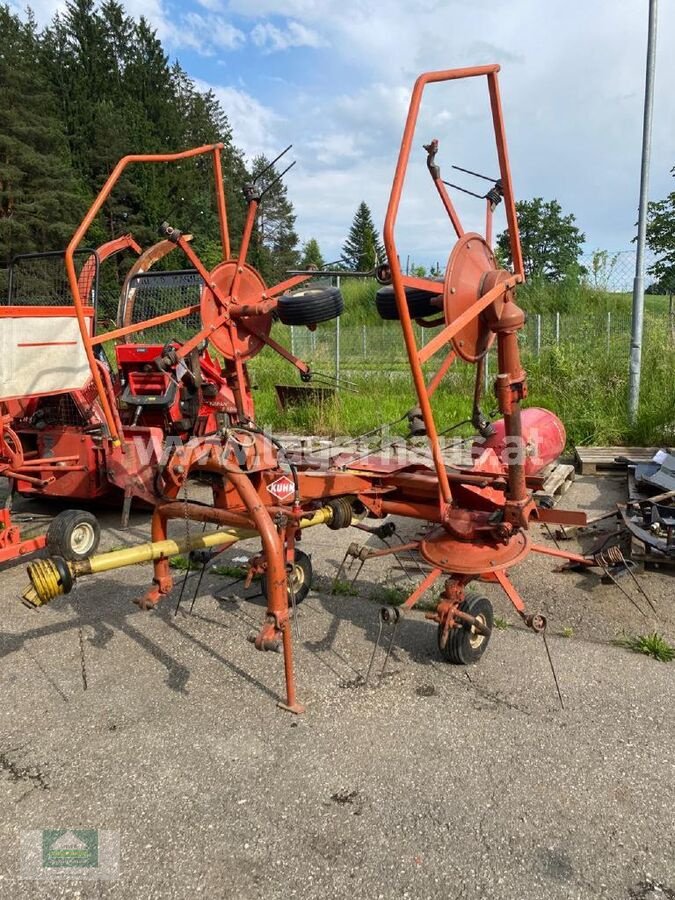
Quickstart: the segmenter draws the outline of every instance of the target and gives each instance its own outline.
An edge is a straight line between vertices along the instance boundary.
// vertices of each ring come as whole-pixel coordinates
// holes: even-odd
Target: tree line
[[[235,251],[246,213],[242,187],[265,170],[269,160],[258,155],[248,167],[236,144],[228,118],[212,91],[200,91],[178,62],[171,62],[146,18],[132,19],[117,0],[70,0],[42,31],[30,13],[25,21],[1,4],[0,13],[0,271],[16,254],[63,248],[119,158],[129,153],[163,153],[216,142],[224,143],[222,163],[231,234]],[[195,234],[195,248],[210,266],[220,259],[219,234],[214,202],[210,159],[199,158],[176,164],[127,170],[86,237],[93,246],[130,231],[145,247],[157,239],[157,225],[165,220]],[[322,268],[325,264],[318,242],[313,238],[300,248],[293,205],[273,166],[261,178],[261,187],[268,187],[252,239],[250,260],[269,282],[281,280],[288,268]],[[527,277],[558,281],[577,269],[584,238],[572,214],[564,214],[558,202],[536,198],[516,203]],[[675,192],[650,206],[649,245],[661,258],[652,268],[656,286],[671,289],[675,278]],[[336,266],[353,271],[371,271],[386,256],[368,205],[360,202]],[[511,263],[507,231],[497,237],[496,252],[503,265]],[[425,274],[424,267],[415,266],[415,274]]]
[[[265,195],[256,223],[249,259],[269,282],[281,280],[289,268],[304,267],[323,268],[324,262],[317,240],[311,239],[300,248],[293,205],[275,170],[261,154],[247,166],[242,152],[236,145],[228,117],[212,91],[200,91],[178,62],[171,62],[153,28],[143,16],[134,20],[117,0],[68,0],[63,13],[57,13],[47,27],[40,29],[30,11],[25,20],[0,4],[0,122],[0,270],[5,270],[16,254],[63,249],[119,158],[130,153],[168,153],[195,146],[223,142],[222,164],[232,244],[236,251],[245,216],[244,185],[258,178]],[[144,247],[156,241],[158,224],[164,220],[194,234],[194,246],[210,267],[220,259],[219,231],[213,196],[211,160],[206,157],[163,166],[127,169],[86,236],[91,247],[130,231]],[[340,264],[348,268],[371,268],[383,252],[366,203],[360,205]]]
[[[95,4],[94,0],[70,0],[45,29],[39,29],[31,13],[24,21],[5,5],[0,5],[0,123],[0,271],[19,253],[63,249],[119,158],[130,153],[168,153],[204,144],[223,142],[222,163],[232,242],[236,251],[245,215],[243,188],[269,165],[265,156],[257,156],[248,167],[241,150],[236,146],[228,118],[212,91],[200,91],[178,62],[171,63],[154,30],[143,16],[135,21],[116,0]],[[144,247],[158,239],[157,226],[165,219],[185,231],[193,232],[195,247],[210,266],[220,259],[219,232],[213,194],[211,159],[204,157],[167,165],[136,167],[126,170],[86,237],[91,247],[130,231]],[[265,195],[251,245],[251,260],[269,281],[278,280],[301,260],[294,211],[283,182],[276,182]],[[260,180],[264,188],[277,176],[273,167]]]

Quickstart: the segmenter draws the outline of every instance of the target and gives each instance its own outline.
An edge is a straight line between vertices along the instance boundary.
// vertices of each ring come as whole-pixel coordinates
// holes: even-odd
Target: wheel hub
[[[259,304],[263,299],[266,289],[266,285],[256,270],[247,264],[239,267],[236,261],[231,260],[222,263],[209,273],[210,282],[226,297],[223,305],[208,287],[203,288],[200,299],[200,309],[203,326],[213,328],[208,340],[229,360],[239,359],[242,363],[252,359],[264,346],[263,336],[267,337],[271,331],[272,321],[272,313],[233,318],[230,323],[220,321],[221,316],[235,303],[241,306]],[[231,293],[236,274],[239,278],[235,293]]]

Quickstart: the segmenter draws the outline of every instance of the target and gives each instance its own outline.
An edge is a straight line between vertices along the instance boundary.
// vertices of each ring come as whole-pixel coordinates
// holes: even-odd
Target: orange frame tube
[[[92,339],[88,333],[83,301],[80,292],[74,262],[74,254],[90,226],[125,169],[132,163],[164,163],[178,161],[210,153],[214,155],[214,172],[216,176],[216,192],[221,235],[224,251],[229,248],[229,237],[227,229],[226,208],[219,154],[225,146],[221,143],[202,146],[174,154],[152,154],[128,155],[118,162],[74,234],[65,252],[65,267],[81,334],[91,373],[106,421],[113,446],[121,446],[123,438],[112,410],[94,354]],[[98,336],[105,341],[106,335]]]
[[[436,427],[420,358],[410,316],[405,298],[404,285],[409,282],[402,273],[394,233],[417,121],[425,87],[429,84],[482,76],[487,76],[490,102],[507,218],[515,276],[522,281],[523,265],[498,83],[497,76],[501,66],[494,65],[435,71],[420,75],[414,85],[394,176],[383,232],[383,238],[391,271],[391,279],[414,383],[427,432],[439,484],[441,507],[449,505],[452,501],[452,495],[441,451]],[[427,349],[426,358],[434,352]]]

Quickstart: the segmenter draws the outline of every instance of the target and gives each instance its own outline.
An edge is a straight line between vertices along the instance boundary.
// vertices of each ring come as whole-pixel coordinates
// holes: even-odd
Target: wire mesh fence
[[[400,325],[396,322],[384,322],[380,325],[337,326],[310,331],[302,327],[292,326],[277,336],[298,357],[309,360],[317,367],[336,374],[349,369],[380,371],[396,368],[406,363],[407,357]],[[529,315],[520,336],[521,350],[524,357],[532,356],[536,357],[553,348],[571,348],[591,354],[628,352],[631,333],[631,313],[609,311],[582,316],[577,314],[545,313]],[[645,318],[645,337],[651,332],[667,334],[673,327],[673,321],[666,312],[647,314]],[[437,333],[437,329],[425,329],[414,323],[413,327],[418,346],[422,347]]]
[[[15,257],[6,274],[6,293],[2,295],[4,303],[8,305],[37,306],[68,306],[72,304],[72,296],[64,261],[64,252],[56,252],[24,254]],[[98,269],[98,259],[93,251],[85,249],[75,251],[74,262],[79,288],[85,302],[92,303],[97,289]]]

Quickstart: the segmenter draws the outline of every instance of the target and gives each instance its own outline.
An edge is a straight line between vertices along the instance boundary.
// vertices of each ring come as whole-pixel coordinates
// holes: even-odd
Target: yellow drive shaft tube
[[[57,557],[37,560],[27,566],[27,571],[31,584],[23,593],[23,602],[32,607],[44,605],[59,595],[69,593],[76,579],[82,576],[100,573],[132,565],[141,564],[163,558],[168,558],[194,550],[218,547],[222,549],[241,540],[257,536],[255,529],[228,528],[179,540],[166,540],[148,543],[96,555],[84,560],[67,561]],[[328,505],[300,520],[298,527],[302,529],[329,523],[335,511]]]

